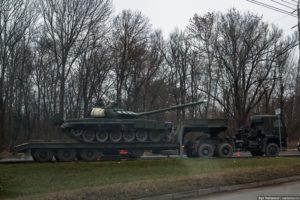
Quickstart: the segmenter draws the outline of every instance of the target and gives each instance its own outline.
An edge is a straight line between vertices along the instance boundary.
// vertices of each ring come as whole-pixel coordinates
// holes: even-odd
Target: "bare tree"
[[[229,87],[223,93],[227,92],[231,96],[229,100],[232,105],[232,113],[238,123],[238,125],[245,124],[246,121],[251,111],[256,107],[263,97],[268,91],[274,79],[272,74],[273,70],[276,65],[276,60],[278,57],[288,53],[292,46],[293,42],[291,41],[287,42],[281,48],[277,48],[283,39],[282,32],[274,26],[270,27],[269,25],[262,22],[260,17],[258,17],[249,13],[242,15],[237,11],[233,9],[226,14],[221,16],[219,24],[220,36],[218,37],[217,50],[217,58],[221,66],[224,70],[223,72],[224,80],[228,80],[224,83]]]
[[[204,76],[200,84],[197,85],[199,89],[202,84],[204,91],[208,94],[212,94],[215,96],[218,89],[218,82],[220,73],[220,69],[215,66],[217,66],[215,52],[216,52],[215,45],[217,40],[218,34],[217,25],[218,15],[214,13],[209,13],[203,16],[200,16],[196,14],[190,22],[190,24],[187,29],[195,52],[198,54],[193,56],[197,56],[202,62],[198,67],[201,71],[198,72],[198,78],[193,77],[193,82],[198,81],[199,77],[200,77],[199,72]],[[207,117],[209,113],[209,108],[215,109],[215,99],[210,97],[212,95],[206,95],[207,105],[203,114]],[[193,76],[195,72],[192,72],[192,76]]]
[[[112,53],[113,61],[115,66],[116,86],[116,101],[118,106],[121,106],[121,102],[124,88],[130,75],[138,75],[134,71],[141,67],[143,62],[145,62],[146,49],[149,35],[150,27],[149,20],[143,16],[140,12],[134,12],[130,10],[124,10],[121,14],[116,17],[113,22],[112,33]],[[129,89],[130,85],[127,85],[127,92]],[[133,77],[131,78],[135,79],[138,77]]]
[[[176,104],[182,104],[186,103],[187,95],[188,82],[189,62],[189,57],[191,49],[191,44],[189,40],[184,32],[180,32],[176,29],[170,36],[170,40],[168,41],[166,54],[165,59],[169,67],[170,72],[169,77],[169,85],[171,86],[174,97]],[[181,115],[184,119],[185,116],[185,109],[182,108]],[[177,116],[179,120],[180,117],[180,112],[178,109]]]
[[[26,57],[24,57],[28,51],[28,44],[29,30],[34,22],[33,9],[32,4],[26,0],[9,0],[5,1],[0,1],[0,149],[6,141],[5,134],[6,133],[10,132],[10,126],[12,123],[12,115],[14,107],[13,108],[14,103],[18,104],[18,110],[20,113],[20,107],[24,98],[25,76],[25,72],[27,72]],[[18,92],[15,91],[17,85],[22,86],[23,90],[18,88]],[[18,98],[18,102],[14,101],[17,96]]]
[[[66,83],[73,65],[80,55],[85,51],[89,44],[88,39],[91,33],[97,31],[108,19],[111,13],[111,0],[92,0],[88,1],[82,0],[67,0],[63,1],[59,0],[45,0],[39,2],[38,6],[43,19],[43,31],[46,37],[51,43],[51,50],[55,59],[60,88],[59,91],[59,113],[64,114],[65,91]]]

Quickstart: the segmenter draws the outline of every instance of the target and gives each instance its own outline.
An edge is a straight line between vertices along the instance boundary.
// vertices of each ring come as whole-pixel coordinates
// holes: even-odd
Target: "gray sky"
[[[153,28],[162,30],[164,35],[168,36],[176,27],[182,30],[188,25],[190,17],[191,19],[195,13],[202,15],[210,11],[218,11],[225,12],[229,9],[234,7],[238,10],[243,12],[248,10],[256,14],[265,16],[263,18],[264,20],[277,25],[284,30],[286,34],[290,34],[297,29],[290,30],[292,29],[290,28],[297,24],[297,19],[293,17],[270,10],[251,3],[245,0],[113,0],[114,8],[116,14],[120,13],[123,9],[129,9],[141,11],[143,15],[149,18]],[[261,2],[272,3],[270,0],[260,0]]]

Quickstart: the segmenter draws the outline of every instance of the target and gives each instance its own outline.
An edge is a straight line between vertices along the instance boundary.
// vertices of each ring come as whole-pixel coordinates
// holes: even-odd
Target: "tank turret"
[[[71,137],[78,141],[88,143],[118,143],[122,142],[129,143],[135,142],[140,143],[156,143],[171,142],[172,123],[170,122],[151,120],[141,118],[141,117],[164,112],[197,105],[204,103],[203,101],[202,101],[178,105],[167,108],[138,113],[117,108],[112,104],[106,107],[102,104],[92,109],[91,113],[91,117],[80,119],[71,119],[63,121],[60,128]]]
[[[146,116],[160,113],[174,110],[187,107],[192,106],[198,105],[204,103],[204,101],[198,101],[200,102],[195,102],[184,104],[182,104],[166,108],[156,110],[145,112],[138,113],[131,111],[127,111],[123,109],[113,108],[112,109],[110,105],[108,108],[94,107],[91,112],[91,117],[100,118],[105,118],[124,119],[134,119],[142,116]]]

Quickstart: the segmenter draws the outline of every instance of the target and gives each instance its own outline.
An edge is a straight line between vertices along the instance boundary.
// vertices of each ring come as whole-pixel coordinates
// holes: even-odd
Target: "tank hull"
[[[104,143],[111,142],[115,143],[128,142],[137,142],[141,143],[154,142],[170,142],[172,130],[172,122],[164,122],[151,120],[139,119],[116,119],[94,118],[86,118],[84,119],[73,119],[65,121],[61,126],[62,130],[74,139],[80,142],[91,143]]]

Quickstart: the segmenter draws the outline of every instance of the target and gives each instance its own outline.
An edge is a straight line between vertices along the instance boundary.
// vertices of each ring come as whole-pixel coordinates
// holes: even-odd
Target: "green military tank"
[[[141,118],[141,117],[164,112],[197,105],[204,102],[201,101],[178,105],[167,108],[146,112],[138,113],[117,108],[110,106],[105,107],[102,103],[94,108],[92,110],[89,118],[75,119],[69,119],[64,121],[56,120],[55,125],[61,124],[60,127],[64,133],[76,140],[83,143],[162,143],[171,142],[174,137],[172,137],[172,130],[173,126],[171,122],[151,120]]]

